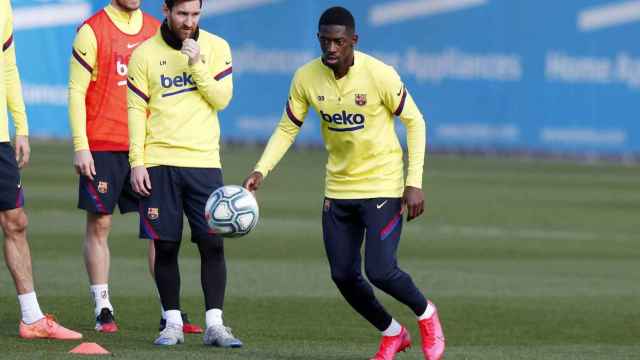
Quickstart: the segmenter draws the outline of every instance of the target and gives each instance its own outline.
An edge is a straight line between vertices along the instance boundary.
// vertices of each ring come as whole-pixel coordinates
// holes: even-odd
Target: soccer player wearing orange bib
[[[350,12],[342,7],[334,7],[325,11],[320,18],[318,37],[323,55],[296,70],[284,114],[254,170],[243,184],[252,192],[259,188],[265,176],[274,168],[294,141],[310,107],[315,109],[320,118],[322,135],[329,155],[326,170],[326,185],[322,216],[323,238],[333,280],[349,304],[383,334],[380,347],[373,360],[393,360],[397,353],[411,346],[408,330],[395,321],[374,296],[373,289],[361,272],[361,248],[364,241],[366,276],[371,283],[411,309],[416,314],[422,340],[422,349],[426,360],[440,360],[444,352],[445,340],[435,306],[425,298],[409,276],[398,267],[396,256],[405,207],[408,221],[422,214],[424,207],[424,196],[421,188],[426,136],[424,119],[400,78],[393,68],[366,54],[354,50],[358,37],[355,33],[355,22]],[[408,158],[408,171],[406,183],[403,178],[403,153],[393,125],[396,115],[407,128]]]
[[[30,154],[27,119],[15,54],[12,10],[9,0],[0,0],[0,172],[0,223],[4,236],[4,252],[6,264],[15,284],[22,315],[19,327],[19,336],[28,339],[46,338],[53,339],[81,339],[82,335],[59,325],[50,315],[44,315],[40,308],[34,288],[30,250],[26,234],[28,219],[23,207],[24,203],[24,196],[20,178],[20,169],[27,165]],[[11,112],[16,132],[15,139],[15,152],[10,142],[8,108]]]
[[[121,213],[138,211],[138,198],[131,189],[129,180],[127,107],[126,102],[126,81],[128,61],[136,46],[156,33],[159,27],[159,21],[139,10],[141,0],[112,0],[110,4],[93,15],[80,26],[74,41],[70,63],[69,96],[69,115],[75,153],[74,166],[79,176],[79,195],[78,207],[86,211],[86,230],[84,242],[84,259],[90,282],[90,288],[95,304],[96,330],[102,332],[114,332],[118,329],[113,316],[114,309],[109,299],[108,285],[110,261],[108,238],[112,223],[112,214],[117,203]],[[153,262],[153,253],[150,245],[149,262]]]

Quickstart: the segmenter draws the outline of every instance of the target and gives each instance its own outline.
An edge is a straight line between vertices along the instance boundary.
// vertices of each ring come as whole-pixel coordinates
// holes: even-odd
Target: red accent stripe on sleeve
[[[93,70],[91,66],[77,53],[75,49],[73,49],[72,54],[75,59],[90,73],[92,73]]]
[[[403,91],[403,93],[401,101],[398,107],[394,113],[395,116],[399,116],[402,113],[404,106],[407,94],[406,88],[404,88]]]
[[[293,113],[291,110],[289,101],[288,103],[287,101],[286,110],[287,114],[289,118],[296,126],[301,127],[303,123],[303,122],[298,119],[297,118]]]
[[[149,97],[136,87],[128,80],[127,81],[127,85],[130,90],[131,90],[140,97],[146,102],[148,103],[150,99],[149,98]]]
[[[219,81],[232,73],[232,67],[230,67],[225,70],[221,72],[216,75],[215,75],[214,79],[218,81]]]
[[[3,52],[5,51],[12,45],[13,41],[13,33],[2,46],[2,50]]]

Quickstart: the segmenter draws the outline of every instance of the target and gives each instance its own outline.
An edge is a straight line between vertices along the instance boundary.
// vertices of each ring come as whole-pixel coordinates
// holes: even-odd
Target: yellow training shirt
[[[28,126],[26,113],[15,55],[15,48],[13,40],[13,22],[11,6],[9,0],[0,0],[0,41],[2,53],[0,55],[0,142],[10,142],[8,118],[8,110],[12,111],[11,112],[17,135],[28,135]]]
[[[408,170],[406,186],[421,188],[426,138],[425,122],[422,115],[396,72],[393,68],[366,54],[355,51],[354,63],[344,77],[336,81],[333,71],[322,63],[320,58],[313,60],[297,70],[291,85],[288,102],[282,117],[255,169],[266,176],[280,160],[292,143],[304,121],[310,106],[314,108],[320,119],[320,127],[328,154],[325,196],[338,199],[356,199],[386,197],[401,197],[404,189],[403,174],[403,153],[394,126],[394,116],[398,116],[407,129],[408,157]]]
[[[92,29],[87,23],[79,28],[73,43],[73,48],[78,56],[82,57],[86,64],[81,64],[75,57],[71,55],[68,90],[69,104],[68,109],[74,149],[76,151],[89,149],[89,145],[86,130],[86,108],[85,101],[87,90],[91,81],[95,81],[99,70],[97,58],[98,53],[96,37]],[[143,12],[139,9],[131,13],[116,9],[111,4],[104,8],[107,15],[119,30],[130,35],[137,34],[143,26]],[[91,73],[87,70],[86,65],[93,69]]]
[[[233,95],[231,53],[228,43],[224,39],[200,29],[197,41],[200,47],[201,60],[193,65],[188,65],[188,57],[166,43],[160,31],[156,35],[139,45],[133,53],[129,63],[128,82],[128,112],[130,148],[129,153],[130,165],[134,167],[143,165],[147,166],[166,165],[170,166],[220,168],[219,143],[220,131],[217,113],[228,105]]]

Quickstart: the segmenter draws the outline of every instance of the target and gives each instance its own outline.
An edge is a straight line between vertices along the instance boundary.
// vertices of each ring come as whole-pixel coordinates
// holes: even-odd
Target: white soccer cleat
[[[205,345],[209,345],[218,347],[229,348],[238,348],[243,346],[242,342],[233,335],[230,328],[223,325],[214,325],[207,328],[204,335],[203,341]]]
[[[181,325],[169,323],[160,333],[154,342],[155,345],[167,346],[171,346],[183,343],[184,339],[183,327]]]

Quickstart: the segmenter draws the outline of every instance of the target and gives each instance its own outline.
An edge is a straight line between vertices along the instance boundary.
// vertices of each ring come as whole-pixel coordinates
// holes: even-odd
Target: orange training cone
[[[84,342],[69,351],[69,353],[87,355],[106,355],[111,354],[110,352],[96,343],[90,342]]]

